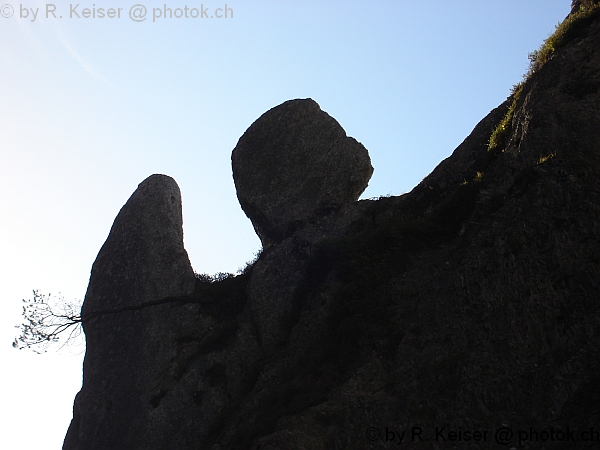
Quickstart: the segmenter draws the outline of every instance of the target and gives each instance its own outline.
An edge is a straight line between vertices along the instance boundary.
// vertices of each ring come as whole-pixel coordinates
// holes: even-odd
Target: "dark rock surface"
[[[571,14],[576,12],[580,10],[582,6],[583,7],[586,8],[590,8],[596,5],[600,2],[599,0],[572,0],[571,10]]]
[[[109,234],[94,263],[83,309],[84,315],[100,310],[108,310],[134,306],[160,299],[192,294],[194,286],[194,274],[186,251],[183,246],[183,230],[181,196],[179,188],[173,178],[163,175],[152,175],[142,182],[118,214]]]
[[[94,263],[82,311],[86,336],[86,351],[83,386],[75,401],[73,420],[65,441],[65,448],[136,448],[133,443],[138,441],[141,430],[147,430],[147,407],[140,402],[154,379],[171,357],[170,349],[164,342],[170,327],[175,325],[165,313],[161,314],[160,306],[148,307],[162,301],[191,295],[194,291],[195,277],[183,244],[182,215],[180,191],[175,181],[166,175],[152,175],[141,183],[116,217],[108,237]]]
[[[288,101],[266,112],[250,126],[240,139],[232,154],[233,175],[240,203],[264,245],[282,240],[303,224],[326,211],[355,201],[366,188],[373,171],[367,149],[353,138],[348,137],[338,122],[320,109],[319,105],[311,99]]]
[[[298,226],[265,235],[268,243],[258,261],[242,275],[215,282],[197,280],[193,294],[142,305],[109,293],[123,288],[107,283],[105,296],[114,307],[134,305],[121,311],[84,318],[87,346],[83,389],[76,398],[74,417],[63,448],[70,450],[141,449],[148,450],[189,449],[362,449],[398,447],[398,432],[405,432],[405,448],[439,449],[450,448],[470,449],[521,448],[555,450],[597,448],[600,442],[583,439],[600,424],[600,29],[600,18],[588,21],[524,85],[505,139],[497,150],[488,151],[489,136],[513,103],[511,98],[490,113],[464,142],[410,193],[401,196],[348,203],[317,214]],[[569,432],[579,440],[531,440],[498,445],[494,433],[505,426],[513,432]],[[486,432],[486,440],[450,440],[449,431]],[[409,441],[414,426],[421,431],[422,442]],[[99,270],[95,263],[90,286]]]

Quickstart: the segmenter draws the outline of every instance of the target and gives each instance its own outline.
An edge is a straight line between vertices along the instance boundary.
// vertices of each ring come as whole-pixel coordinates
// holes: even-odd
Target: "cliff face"
[[[178,191],[168,177],[159,177],[156,194],[142,194],[155,176],[144,182],[120,213],[94,266],[83,310],[87,343],[83,388],[75,400],[74,417],[64,442],[64,449],[325,449],[384,448],[401,443],[410,448],[498,448],[497,430],[512,431],[511,448],[573,449],[600,446],[600,198],[600,18],[588,19],[523,86],[520,94],[496,108],[476,126],[471,135],[416,188],[403,196],[347,203],[319,211],[281,235],[243,275],[218,281],[194,280],[179,236],[181,227]],[[489,151],[490,135],[509,112],[509,121],[500,145]],[[137,208],[160,212],[140,220]]]

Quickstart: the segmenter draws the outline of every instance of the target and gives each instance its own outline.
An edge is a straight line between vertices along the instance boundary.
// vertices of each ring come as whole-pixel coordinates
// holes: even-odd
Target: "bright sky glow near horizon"
[[[69,18],[69,4],[54,2],[59,18],[45,17],[47,2],[0,2],[0,212],[0,279],[3,289],[0,319],[0,356],[5,394],[2,409],[0,448],[34,450],[60,449],[71,418],[73,398],[81,386],[83,347],[40,355],[10,347],[21,319],[21,298],[30,298],[32,289],[83,300],[94,260],[118,212],[142,180],[156,172],[172,176],[182,189],[185,245],[196,273],[235,272],[260,249],[260,242],[237,201],[231,173],[230,155],[240,136],[263,112],[289,99],[311,97],[369,150],[375,172],[362,198],[408,192],[454,150],[488,112],[504,101],[528,67],[528,57],[569,13],[570,0],[437,1],[279,1],[227,0],[231,18],[178,18],[152,20],[152,8],[203,8],[209,17],[225,6],[225,1],[81,2],[77,11],[81,17],[85,8],[123,8],[120,18]],[[148,7],[148,17],[142,23],[131,20],[127,11],[138,2]],[[35,21],[31,11],[39,8]]]

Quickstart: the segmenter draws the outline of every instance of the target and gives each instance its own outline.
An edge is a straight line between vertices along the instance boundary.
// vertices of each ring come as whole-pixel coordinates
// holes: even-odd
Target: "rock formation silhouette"
[[[240,204],[252,223],[264,246],[281,241],[307,222],[322,213],[345,204],[355,202],[366,188],[373,171],[367,150],[353,138],[348,137],[337,121],[320,109],[318,104],[312,99],[299,99],[288,101],[266,112],[244,133],[232,153],[233,175]]]
[[[89,284],[82,308],[83,325],[86,336],[86,351],[83,386],[75,399],[74,416],[64,444],[65,448],[135,448],[133,443],[125,438],[130,431],[136,430],[131,421],[139,422],[144,411],[152,407],[142,400],[149,385],[170,363],[170,356],[162,341],[169,336],[162,327],[175,325],[169,323],[167,313],[163,322],[161,311],[169,307],[164,303],[194,293],[195,277],[186,251],[183,246],[182,211],[180,191],[175,181],[166,175],[152,175],[142,182],[118,214],[108,236],[93,265]]]
[[[266,245],[259,259],[239,276],[212,282],[194,278],[181,242],[181,220],[178,191],[170,178],[156,175],[143,182],[120,213],[94,265],[82,311],[87,341],[83,386],[75,401],[73,419],[65,440],[64,450],[175,449],[358,449],[396,446],[403,431],[405,445],[420,448],[495,449],[497,429],[512,431],[507,447],[555,450],[595,448],[600,417],[600,10],[594,10],[569,28],[561,44],[502,105],[489,112],[462,144],[411,192],[397,197],[355,201],[368,181],[371,169],[366,150],[350,137],[310,99],[287,102],[266,113],[242,136],[231,158],[239,200]],[[321,149],[335,149],[320,168]],[[540,439],[551,432],[563,439]],[[520,444],[518,432],[530,432]]]

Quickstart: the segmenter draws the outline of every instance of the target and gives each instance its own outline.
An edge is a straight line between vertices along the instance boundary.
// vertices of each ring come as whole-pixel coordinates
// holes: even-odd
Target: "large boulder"
[[[309,220],[344,204],[356,201],[367,186],[373,171],[367,149],[362,144],[348,136],[337,121],[320,109],[319,105],[311,99],[299,99],[288,101],[268,111],[252,124],[239,140],[232,154],[233,177],[241,207],[252,222],[264,246],[276,242],[280,242]]]

